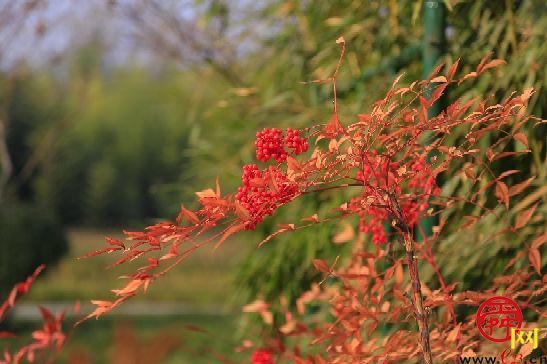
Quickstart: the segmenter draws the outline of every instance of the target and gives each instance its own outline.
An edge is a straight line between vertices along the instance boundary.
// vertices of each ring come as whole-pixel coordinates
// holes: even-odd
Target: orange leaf
[[[344,131],[344,129],[341,123],[340,122],[338,117],[336,113],[333,113],[333,114],[329,122],[325,127],[325,130],[328,135],[332,137]]]
[[[472,72],[464,76],[462,80],[461,79],[460,83],[463,81],[468,79],[477,77],[477,72]]]
[[[541,258],[540,253],[538,249],[529,249],[528,253],[528,257],[531,264],[537,272],[537,273],[541,275]]]
[[[136,279],[128,283],[124,288],[117,290],[113,290],[111,291],[117,295],[115,296],[129,296],[134,294],[136,290],[140,287],[143,282],[142,280]]]
[[[196,214],[190,210],[186,209],[181,203],[181,212],[188,221],[194,224],[199,224],[200,220]]]
[[[302,217],[302,221],[309,222],[319,223],[320,221],[318,215],[319,214],[315,214],[309,217],[303,218]]]
[[[536,177],[532,177],[516,185],[510,187],[509,190],[509,195],[512,196],[516,195],[520,193],[527,188],[530,184],[535,178]]]
[[[285,225],[280,225],[281,229],[280,229],[266,237],[264,240],[259,243],[258,247],[262,247],[262,246],[273,238],[285,232],[294,230],[295,228],[294,224],[287,224]]]
[[[511,156],[530,153],[531,151],[532,150],[528,149],[521,152],[503,152],[498,154],[493,157],[491,161],[497,160],[503,158],[510,156]]]
[[[196,195],[200,198],[216,198],[217,196],[215,192],[211,189],[207,189],[199,192],[196,192]]]
[[[330,273],[330,269],[328,265],[324,260],[318,259],[314,259],[313,262],[314,267],[319,271],[322,272],[326,273]]]
[[[483,72],[487,70],[488,69],[500,66],[506,64],[506,61],[505,61],[501,59],[494,59],[486,64],[481,70],[480,72]]]
[[[425,123],[428,120],[427,115],[427,108],[429,107],[429,103],[424,97],[420,96],[419,98],[421,106],[419,117],[420,117],[420,121]]]
[[[439,83],[443,82],[444,83],[448,82],[447,78],[444,76],[438,76],[432,79],[431,80],[432,83]]]
[[[395,267],[395,280],[398,284],[402,284],[404,277],[402,265],[399,262]]]
[[[498,201],[502,202],[507,207],[505,208],[509,208],[509,193],[508,188],[506,184],[500,181],[496,182],[495,194],[498,199]]]
[[[447,76],[447,80],[450,81],[453,79],[459,65],[460,59],[458,58],[452,65],[448,71]]]
[[[227,238],[233,234],[243,230],[244,226],[244,224],[236,224],[238,225],[233,225],[225,230],[224,233],[217,243],[215,244],[214,249],[217,249]]]
[[[514,138],[515,139],[523,144],[527,147],[529,146],[528,142],[528,138],[527,137],[524,133],[520,132],[513,136]]]
[[[299,163],[295,158],[291,156],[287,156],[287,163],[288,171],[298,172],[301,168]]]
[[[235,212],[236,214],[241,220],[246,221],[250,220],[251,216],[249,212],[238,202],[240,201],[236,201],[235,204]]]
[[[333,238],[333,243],[339,244],[344,243],[350,241],[355,237],[355,233],[353,228],[351,224],[345,221],[340,222],[342,226],[342,230],[336,234]]]
[[[442,95],[448,84],[445,83],[436,87],[429,101],[430,105],[431,104],[438,100]],[[441,76],[439,77],[443,77],[445,76]]]
[[[532,216],[536,209],[538,205],[536,203],[535,205],[519,214],[516,220],[515,229],[520,229],[524,227],[528,222]]]
[[[216,194],[219,198],[221,196],[221,192],[220,188],[219,179],[217,175],[216,182]]]
[[[261,312],[265,311],[269,308],[269,304],[262,300],[258,299],[244,306],[243,305],[242,311],[248,313]]]
[[[448,333],[447,340],[449,342],[454,342],[458,339],[457,338],[459,335],[461,327],[461,324],[458,324],[454,329],[453,328],[449,334]]]
[[[547,242],[547,233],[545,233],[535,238],[532,243],[531,246],[532,249],[537,249],[546,242]]]
[[[492,55],[492,52],[488,52],[481,60],[479,64],[476,69],[477,74],[478,73],[481,73],[485,65],[488,61]]]
[[[105,239],[108,244],[121,247],[121,248],[125,249],[125,245],[120,241],[116,239],[110,237],[106,237]]]

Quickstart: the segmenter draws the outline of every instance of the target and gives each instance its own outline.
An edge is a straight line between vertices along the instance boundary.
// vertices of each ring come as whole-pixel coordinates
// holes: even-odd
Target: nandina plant
[[[265,340],[264,347],[252,354],[255,362],[272,362],[274,357],[302,363],[371,363],[380,360],[416,360],[420,356],[425,363],[432,363],[434,357],[443,362],[463,353],[476,352],[480,347],[478,331],[470,320],[461,321],[456,312],[455,305],[476,305],[493,294],[500,293],[513,297],[539,317],[545,317],[536,301],[545,288],[541,281],[541,257],[538,249],[547,239],[545,234],[537,236],[529,246],[525,247],[530,263],[507,275],[493,279],[492,288],[483,292],[458,292],[455,283],[446,282],[434,257],[434,248],[447,232],[464,231],[491,217],[504,222],[504,228],[497,235],[515,233],[531,222],[537,204],[515,217],[506,212],[514,197],[525,191],[530,181],[509,187],[504,180],[518,170],[508,170],[496,175],[490,166],[497,161],[529,152],[527,137],[519,129],[536,119],[527,115],[525,109],[533,90],[527,90],[498,104],[490,104],[488,100],[458,100],[436,117],[428,117],[428,109],[449,87],[454,88],[505,62],[485,57],[472,73],[457,78],[457,61],[441,76],[442,65],[426,79],[400,88],[397,78],[384,98],[373,103],[370,112],[361,114],[352,123],[342,122],[339,117],[335,82],[342,55],[334,75],[324,82],[333,83],[334,111],[328,123],[301,130],[268,128],[258,132],[255,140],[257,164],[245,165],[242,170],[241,185],[235,194],[222,194],[218,179],[215,186],[196,193],[201,208],[191,210],[182,206],[176,221],[166,221],[148,227],[142,232],[126,232],[127,242],[107,238],[107,248],[89,254],[117,253],[121,255],[115,266],[131,260],[143,260],[144,266],[126,275],[127,285],[113,291],[115,300],[91,301],[97,307],[87,318],[101,316],[143,291],[152,283],[203,246],[213,244],[217,248],[234,234],[253,229],[281,207],[307,194],[340,192],[347,201],[326,215],[303,216],[299,221],[289,221],[261,242],[260,247],[279,235],[327,223],[340,222],[343,230],[334,237],[337,243],[353,242],[350,256],[332,262],[316,259],[313,265],[328,278],[314,286],[297,301],[297,312],[293,312],[283,299],[284,322],[273,330],[274,336]],[[437,181],[463,172],[467,196],[444,194]],[[269,303],[258,300],[243,309],[248,312],[259,312],[267,324],[273,324]],[[435,274],[435,282],[421,282],[420,263],[431,267]],[[419,220],[433,217],[438,221],[431,234],[420,229]],[[329,308],[314,314],[305,314],[305,305],[313,301]],[[455,208],[468,214],[460,221],[445,221]],[[448,136],[456,130],[465,136],[454,145]],[[360,234],[355,234],[352,223],[356,219]],[[525,147],[518,151],[513,148],[518,142]]]
[[[55,354],[59,352],[63,346],[67,336],[62,327],[64,312],[54,315],[47,309],[40,306],[39,309],[43,319],[43,324],[41,328],[33,331],[31,340],[15,349],[11,349],[9,345],[5,342],[2,348],[3,354],[0,358],[0,364],[16,364],[24,362],[30,362],[53,363],[55,359]],[[23,282],[17,283],[10,292],[7,298],[0,306],[0,324],[4,320],[11,309],[15,306],[18,299],[28,292],[38,276],[44,270],[45,266],[41,265]],[[11,339],[18,339],[16,334],[10,331],[4,331],[0,330],[0,339],[8,340]]]

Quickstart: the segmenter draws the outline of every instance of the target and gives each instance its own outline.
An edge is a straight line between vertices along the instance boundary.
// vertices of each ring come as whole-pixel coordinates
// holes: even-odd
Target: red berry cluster
[[[249,220],[245,222],[245,230],[253,230],[259,223],[263,221],[264,217],[272,215],[277,207],[292,200],[296,195],[298,191],[297,185],[286,177],[279,168],[271,167],[265,170],[260,170],[256,164],[250,164],[243,167],[242,182],[243,186],[240,186],[235,197],[242,207],[249,212],[250,216]]]
[[[287,157],[287,153],[284,149],[283,144],[283,139],[282,130],[275,128],[270,129],[266,128],[256,134],[256,139],[255,143],[256,149],[256,158],[261,161],[265,162],[272,158],[279,162],[285,161]]]
[[[266,128],[256,134],[256,139],[255,143],[256,149],[256,158],[262,162],[266,162],[271,158],[280,163],[285,161],[289,153],[285,150],[285,146],[292,151],[291,154],[298,155],[308,150],[308,144],[307,140],[301,137],[299,131],[289,128],[285,131],[287,136],[283,137],[283,131],[276,128]]]
[[[253,353],[252,358],[252,364],[274,364],[274,362],[273,358],[271,354],[268,350],[262,349],[258,349]]]
[[[291,128],[286,129],[285,143],[288,148],[292,150],[295,155],[298,155],[307,151],[309,146],[308,141],[304,138],[300,136],[300,131]]]
[[[383,224],[388,218],[388,214],[386,210],[382,208],[376,208],[371,206],[365,211],[360,213],[361,219],[360,217],[359,230],[362,232],[367,233],[371,233],[372,238],[372,242],[377,245],[384,244],[388,242],[387,235],[384,229]],[[368,216],[368,219],[365,217]]]
[[[404,178],[398,174],[399,163],[390,161],[374,152],[367,154],[363,159],[363,166],[357,174],[357,179],[364,182],[363,193],[361,197],[353,200],[350,204],[350,208],[360,215],[359,231],[372,234],[372,241],[376,244],[387,243],[387,235],[382,226],[389,220],[389,215],[386,209],[373,206],[362,201],[368,200],[372,197],[374,202],[379,205],[384,203],[381,199],[381,192],[379,196],[378,190],[397,195],[401,194],[403,181],[408,179],[408,199],[401,203],[402,216],[408,226],[413,226],[417,224],[421,213],[429,207],[428,199],[432,196],[437,196],[440,192],[432,175],[429,165],[423,157],[409,165],[410,170]]]

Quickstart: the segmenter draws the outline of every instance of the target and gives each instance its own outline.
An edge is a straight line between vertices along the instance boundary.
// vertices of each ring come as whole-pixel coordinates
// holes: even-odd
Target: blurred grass
[[[116,278],[126,273],[135,271],[137,267],[142,266],[143,262],[131,262],[109,269],[105,268],[119,258],[116,254],[106,254],[82,260],[76,259],[89,252],[105,247],[104,236],[108,235],[122,239],[121,230],[110,231],[87,229],[69,229],[68,234],[70,245],[70,252],[60,262],[37,281],[27,297],[26,301],[67,301],[111,298],[110,290],[121,287],[124,282]],[[257,244],[245,239],[228,241],[215,251],[209,245],[197,251],[193,255],[160,279],[153,283],[147,293],[137,296],[132,300],[170,302],[174,301],[183,302],[188,305],[196,305],[225,303],[227,298],[231,297],[234,291],[233,284],[235,266]]]
[[[106,315],[97,320],[87,321],[74,330],[56,363],[136,363],[134,356],[160,355],[161,360],[145,359],[146,363],[188,363],[197,364],[221,362],[218,355],[235,360],[234,347],[240,344],[237,340],[237,317],[233,315],[209,315],[201,314],[173,315],[161,316],[140,316]],[[107,270],[106,266],[118,259],[116,255],[103,255],[88,259],[76,260],[82,255],[104,247],[104,235],[122,238],[120,230],[110,231],[78,228],[69,230],[70,252],[60,262],[37,281],[25,298],[24,302],[69,301],[112,298],[108,290],[121,286],[123,282],[116,277],[139,267],[143,263],[133,262]],[[234,266],[256,245],[251,240],[241,239],[227,242],[214,252],[211,246],[197,252],[161,279],[153,283],[146,294],[136,296],[133,300],[149,302],[153,309],[154,302],[182,302],[186,306],[199,308],[204,305],[225,305],[233,295]],[[41,325],[36,321],[18,319],[13,323],[15,332],[22,338],[30,338],[31,332]],[[68,319],[66,329],[71,325]]]
[[[246,362],[234,352],[234,348],[239,344],[234,336],[236,320],[233,316],[184,315],[180,316],[126,318],[106,316],[98,320],[91,320],[78,327],[71,336],[55,362],[60,363],[77,363],[81,364],[102,363],[137,363],[146,362],[151,364],[158,363],[183,363],[200,364],[220,362],[219,356],[240,362]],[[37,322],[17,322],[17,333],[23,337],[29,337],[31,332],[37,328]],[[195,331],[194,326],[199,327],[203,332]],[[241,354],[245,356],[250,354]]]

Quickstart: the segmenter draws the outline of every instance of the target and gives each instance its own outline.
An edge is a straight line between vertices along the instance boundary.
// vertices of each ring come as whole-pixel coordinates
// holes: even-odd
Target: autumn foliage
[[[12,352],[7,345],[3,347],[3,355],[0,359],[0,364],[16,364],[24,362],[37,362],[49,363],[53,362],[55,355],[63,346],[66,339],[66,335],[62,328],[62,324],[64,313],[53,315],[50,311],[43,307],[39,307],[43,320],[43,324],[41,328],[36,330],[32,333],[32,341],[23,345],[16,350]],[[38,276],[46,266],[42,265],[35,270],[35,272],[24,281],[16,284],[11,291],[7,299],[0,307],[0,324],[6,316],[9,310],[15,306],[18,299],[23,295],[27,293]],[[13,339],[17,337],[14,333],[7,331],[0,331],[0,339]]]
[[[349,124],[340,120],[336,98],[334,111],[328,123],[303,130],[265,129],[257,133],[256,158],[263,163],[243,166],[240,186],[236,194],[223,194],[217,179],[216,187],[197,192],[200,208],[191,210],[182,206],[178,218],[147,227],[143,232],[125,232],[128,240],[124,242],[108,238],[106,249],[88,254],[117,253],[121,256],[116,265],[138,259],[145,263],[138,271],[128,274],[128,283],[121,288],[113,290],[115,300],[93,301],[97,308],[87,318],[98,317],[145,290],[150,284],[205,245],[219,246],[234,234],[254,228],[280,207],[306,194],[339,191],[347,201],[324,216],[312,215],[285,224],[258,245],[262,245],[279,235],[321,224],[339,221],[343,230],[334,237],[335,243],[352,243],[351,256],[332,262],[316,259],[313,266],[328,278],[313,286],[297,300],[296,311],[284,302],[284,321],[279,325],[273,321],[269,303],[259,300],[245,307],[243,311],[259,313],[267,324],[275,326],[275,335],[264,340],[268,348],[254,352],[253,362],[270,361],[265,356],[302,363],[375,363],[379,361],[418,360],[444,362],[464,353],[476,353],[482,346],[473,320],[456,307],[476,306],[495,293],[515,298],[538,319],[546,317],[539,297],[546,292],[546,276],[542,277],[540,249],[547,239],[542,232],[506,267],[507,275],[496,277],[488,290],[479,292],[458,291],[456,282],[446,282],[435,258],[434,248],[447,232],[465,231],[481,221],[492,217],[503,222],[504,228],[488,239],[518,232],[533,219],[537,204],[515,216],[506,213],[513,199],[526,192],[530,180],[511,186],[504,181],[519,170],[507,170],[495,175],[491,166],[501,160],[507,160],[529,152],[527,136],[520,130],[525,124],[542,122],[526,114],[526,105],[533,92],[531,88],[496,105],[480,99],[457,100],[436,117],[428,117],[428,109],[448,89],[472,80],[491,68],[502,65],[503,61],[486,56],[472,73],[459,77],[457,61],[441,75],[442,64],[426,79],[400,88],[398,77],[384,98],[373,103],[370,112],[357,115],[356,121]],[[444,193],[436,181],[447,176],[461,175],[469,193],[463,197]],[[421,282],[419,272],[422,265],[429,265],[435,273],[435,282]],[[431,234],[422,230],[418,222],[425,217],[435,217],[438,222]],[[444,217],[451,210],[466,211],[465,218],[447,221]],[[304,309],[311,302],[329,308],[312,315]],[[449,137],[456,129],[465,136],[455,143]],[[515,262],[526,256],[530,264],[514,269]],[[331,82],[336,93],[336,72],[330,79],[316,82]],[[352,222],[359,220],[359,234],[355,233]]]
[[[543,275],[540,250],[547,240],[547,235],[542,229],[505,268],[506,275],[495,277],[487,290],[474,292],[458,290],[458,282],[447,282],[436,260],[435,248],[448,233],[463,232],[490,218],[502,222],[503,227],[492,236],[484,236],[494,244],[499,237],[514,233],[544,218],[536,215],[537,203],[515,215],[508,212],[513,200],[527,193],[531,178],[510,186],[506,178],[520,171],[511,168],[496,174],[491,166],[529,152],[528,138],[521,130],[525,124],[543,122],[526,114],[526,106],[534,90],[528,89],[497,104],[478,99],[457,100],[436,117],[428,117],[428,110],[447,89],[454,89],[505,62],[486,56],[471,74],[458,76],[458,61],[448,67],[439,66],[427,79],[399,87],[399,76],[384,98],[373,103],[369,112],[357,115],[355,121],[340,120],[336,97],[333,114],[327,123],[300,130],[263,129],[256,134],[256,159],[262,163],[242,167],[241,185],[235,194],[223,194],[218,179],[215,186],[196,193],[200,208],[193,210],[182,206],[175,221],[165,221],[148,227],[142,232],[125,231],[126,241],[107,238],[107,247],[86,256],[110,253],[119,254],[118,265],[135,260],[143,261],[142,267],[125,275],[128,283],[113,291],[114,299],[91,301],[97,307],[86,319],[101,316],[146,290],[152,283],[203,246],[213,245],[216,249],[234,234],[253,229],[281,207],[306,194],[339,193],[347,201],[324,215],[302,216],[299,221],[289,221],[261,242],[259,247],[280,235],[322,224],[339,223],[340,229],[333,239],[337,244],[351,244],[351,255],[328,262],[317,257],[313,265],[326,278],[313,286],[298,299],[294,308],[280,296],[283,322],[274,322],[270,303],[258,299],[243,308],[245,312],[256,313],[273,328],[251,356],[254,363],[268,363],[283,360],[300,363],[368,363],[404,361],[447,362],[459,355],[477,353],[484,344],[466,306],[476,306],[496,293],[512,297],[537,320],[546,318],[541,299],[547,290],[547,276]],[[437,181],[459,175],[468,192],[463,196],[444,191]],[[431,232],[421,230],[419,223],[423,218],[435,218],[437,222]],[[419,277],[425,265],[434,271],[434,280],[425,282]],[[446,220],[452,210],[465,212],[464,218]],[[317,83],[331,83],[336,96],[336,71],[332,77]],[[312,313],[305,308],[311,303],[322,308]],[[456,131],[464,137],[455,140],[449,137]],[[530,348],[522,347],[522,353],[529,353]]]

